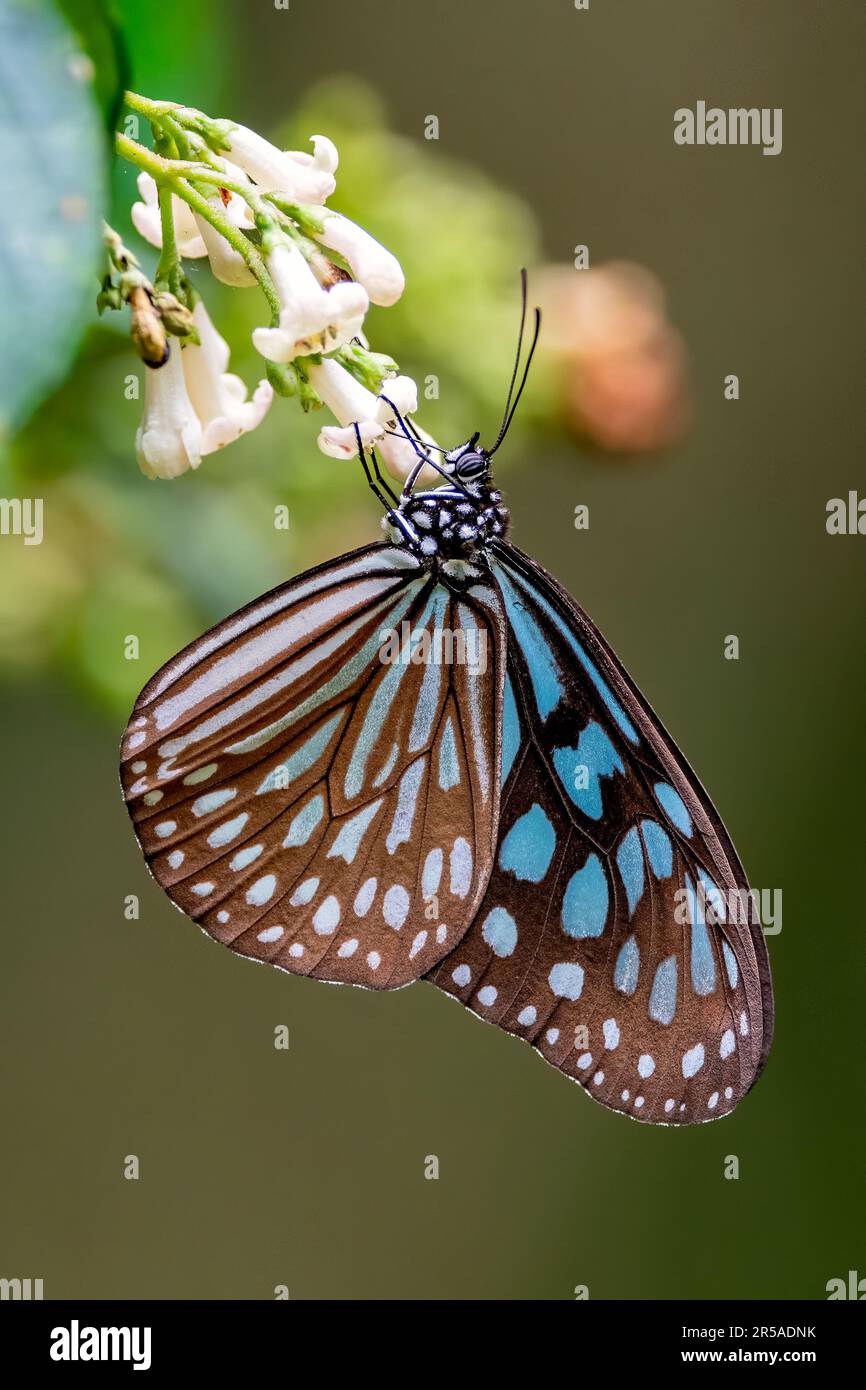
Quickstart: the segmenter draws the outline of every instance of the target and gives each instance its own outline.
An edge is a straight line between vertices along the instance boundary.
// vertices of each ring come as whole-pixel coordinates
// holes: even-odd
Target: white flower
[[[357,435],[354,427],[325,426],[320,430],[317,440],[318,446],[322,453],[331,458],[347,459],[358,455]],[[358,428],[365,451],[378,442],[382,435],[382,427],[373,420],[358,421]]]
[[[327,136],[317,134],[310,137],[313,148],[313,155],[308,152],[290,151],[284,152],[285,156],[306,168],[315,168],[327,174],[334,175],[339,165],[339,156],[336,146]]]
[[[131,210],[132,222],[139,234],[152,246],[162,250],[162,231],[156,181],[148,174],[142,171],[136,180],[142,201],[134,203]],[[183,200],[172,195],[172,212],[178,251],[181,257],[189,259],[203,257],[207,252],[191,209]]]
[[[396,257],[366,231],[348,218],[329,210],[324,214],[323,227],[319,239],[325,246],[339,252],[349,265],[356,280],[363,285],[373,303],[382,306],[390,306],[400,298],[405,286],[403,271]]]
[[[321,364],[310,363],[309,377],[314,389],[342,426],[347,427],[356,423],[375,426],[381,434],[384,429],[395,424],[395,408],[404,416],[417,411],[417,386],[409,376],[396,376],[385,380],[383,394],[378,397],[361,384],[342,364],[326,358]]]
[[[411,377],[404,375],[398,375],[385,380],[378,402],[379,418],[390,425],[395,423],[395,410],[403,417],[415,414],[418,407],[417,385]]]
[[[227,371],[230,358],[230,350],[228,344],[215,327],[201,299],[196,301],[193,311],[194,322],[199,335],[201,348],[206,352],[210,363],[215,371],[223,373]]]
[[[181,198],[172,195],[172,209],[178,253],[186,259],[208,256],[213,274],[221,282],[234,287],[255,285],[256,280],[243,258],[208,221],[205,217],[193,211]],[[157,185],[150,175],[142,172],[137,182],[144,201],[133,204],[132,220],[140,234],[153,246],[162,249],[162,232],[158,201]],[[250,208],[242,197],[232,192],[224,204],[221,193],[216,191],[207,197],[209,204],[236,228],[253,226]],[[242,170],[223,159],[221,166],[230,182],[246,183],[246,177]]]
[[[291,242],[278,242],[268,257],[268,264],[281,305],[279,327],[257,328],[253,333],[253,344],[263,356],[275,362],[286,363],[301,355],[331,351],[345,344],[360,332],[369,299],[363,287],[353,282],[339,282],[327,291],[320,285],[298,248]]]
[[[334,191],[336,184],[334,176],[338,161],[337,151],[332,142],[323,136],[311,137],[315,154],[284,152],[255,132],[243,126],[237,126],[230,133],[228,154],[231,160],[247,172],[264,191],[284,193],[291,201],[323,204]]]
[[[393,422],[393,430],[385,435],[377,446],[377,450],[391,475],[402,481],[406,479],[419,461],[418,450],[423,449],[425,444],[435,446],[436,442],[430,434],[413,421],[413,429],[421,438],[414,443],[407,439],[398,422]],[[443,481],[440,471],[425,465],[421,470],[417,481],[422,485],[437,484]],[[436,460],[438,449],[427,451],[427,457]]]
[[[149,478],[173,478],[190,469],[198,468],[201,458],[202,428],[189,397],[184,376],[180,344],[176,340],[171,343],[169,359],[159,368],[145,367],[145,401],[144,414],[136,436],[136,454],[141,471]]]
[[[247,287],[256,284],[256,278],[239,252],[200,214],[195,214],[194,220],[197,225],[214,276],[220,282],[233,287]],[[220,194],[209,196],[208,202],[218,211],[230,216],[230,208],[223,208]],[[234,226],[242,225],[232,219]]]
[[[188,393],[202,429],[200,453],[206,455],[230,443],[259,424],[272,403],[273,389],[267,380],[260,381],[251,399],[247,400],[247,388],[238,376],[225,372],[229,355],[228,346],[214,327],[200,300],[195,307],[193,315],[201,342],[199,346],[190,343],[183,349],[182,358],[183,371]]]
[[[417,410],[417,386],[408,376],[396,376],[385,381],[382,395],[377,397],[354,378],[340,363],[327,359],[320,364],[311,364],[309,370],[310,383],[339,422],[339,427],[326,426],[319,432],[318,445],[322,452],[333,458],[350,458],[358,453],[354,424],[358,425],[365,448],[374,445],[393,476],[404,480],[418,460],[418,456],[396,417],[395,409],[404,418]],[[438,476],[434,470],[424,468],[420,477],[426,482]],[[416,425],[425,442],[433,443],[433,439]]]
[[[309,367],[309,379],[317,394],[342,426],[347,427],[355,423],[361,424],[366,422],[374,424],[381,432],[382,422],[378,420],[378,408],[380,403],[375,395],[360,383],[340,363],[326,358],[321,364],[311,363]]]

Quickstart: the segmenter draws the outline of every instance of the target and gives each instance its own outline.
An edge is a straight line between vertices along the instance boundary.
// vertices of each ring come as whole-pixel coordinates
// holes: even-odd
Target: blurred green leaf
[[[0,145],[3,151],[3,196],[0,227],[4,250],[0,275],[0,295],[4,304],[3,331],[0,341],[0,434],[20,424],[66,369],[76,347],[88,297],[93,291],[105,190],[105,142],[93,91],[93,62],[79,47],[65,23],[45,0],[0,0]]]

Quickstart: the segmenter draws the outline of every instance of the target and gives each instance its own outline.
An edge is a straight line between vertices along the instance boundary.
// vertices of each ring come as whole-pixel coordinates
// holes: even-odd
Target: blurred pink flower
[[[687,381],[687,355],[681,335],[667,320],[664,292],[657,278],[643,267],[628,262],[612,262],[595,269],[579,270],[560,265],[546,267],[536,277],[536,288],[544,314],[543,345],[558,367],[561,412],[569,427],[608,452],[637,454],[655,451],[678,440],[687,426],[690,414]]]

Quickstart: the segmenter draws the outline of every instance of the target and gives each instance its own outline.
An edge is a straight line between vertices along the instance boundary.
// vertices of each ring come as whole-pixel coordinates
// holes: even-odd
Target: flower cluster
[[[358,432],[365,446],[376,446],[386,466],[398,478],[405,477],[418,458],[400,419],[417,410],[417,389],[389,357],[370,351],[362,329],[369,304],[392,306],[404,291],[404,277],[397,259],[361,226],[325,205],[336,189],[338,151],[326,136],[313,135],[310,152],[283,151],[248,128],[169,103],[153,102],[129,93],[126,101],[151,120],[154,150],[118,134],[118,151],[141,169],[131,220],[142,237],[162,252],[153,285],[109,228],[106,235],[113,266],[122,270],[119,280],[106,277],[100,305],[131,304],[134,338],[146,364],[145,411],[136,438],[137,459],[147,477],[171,478],[199,465],[201,458],[258,426],[276,394],[298,395],[305,409],[327,407],[338,422],[319,431],[319,448],[334,459],[356,455]],[[267,299],[271,321],[253,330],[252,343],[265,362],[265,375],[249,399],[243,382],[228,370],[229,350],[183,271],[183,261],[207,257],[214,278],[234,288],[259,286]],[[417,439],[434,442],[413,424]]]

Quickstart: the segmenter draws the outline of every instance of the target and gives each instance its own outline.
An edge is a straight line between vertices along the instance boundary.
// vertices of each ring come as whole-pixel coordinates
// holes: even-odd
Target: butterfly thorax
[[[449,480],[434,489],[402,493],[398,508],[384,519],[391,539],[424,558],[466,559],[507,533],[509,516],[500,491],[491,485],[489,456],[468,444],[445,454],[442,467]]]

